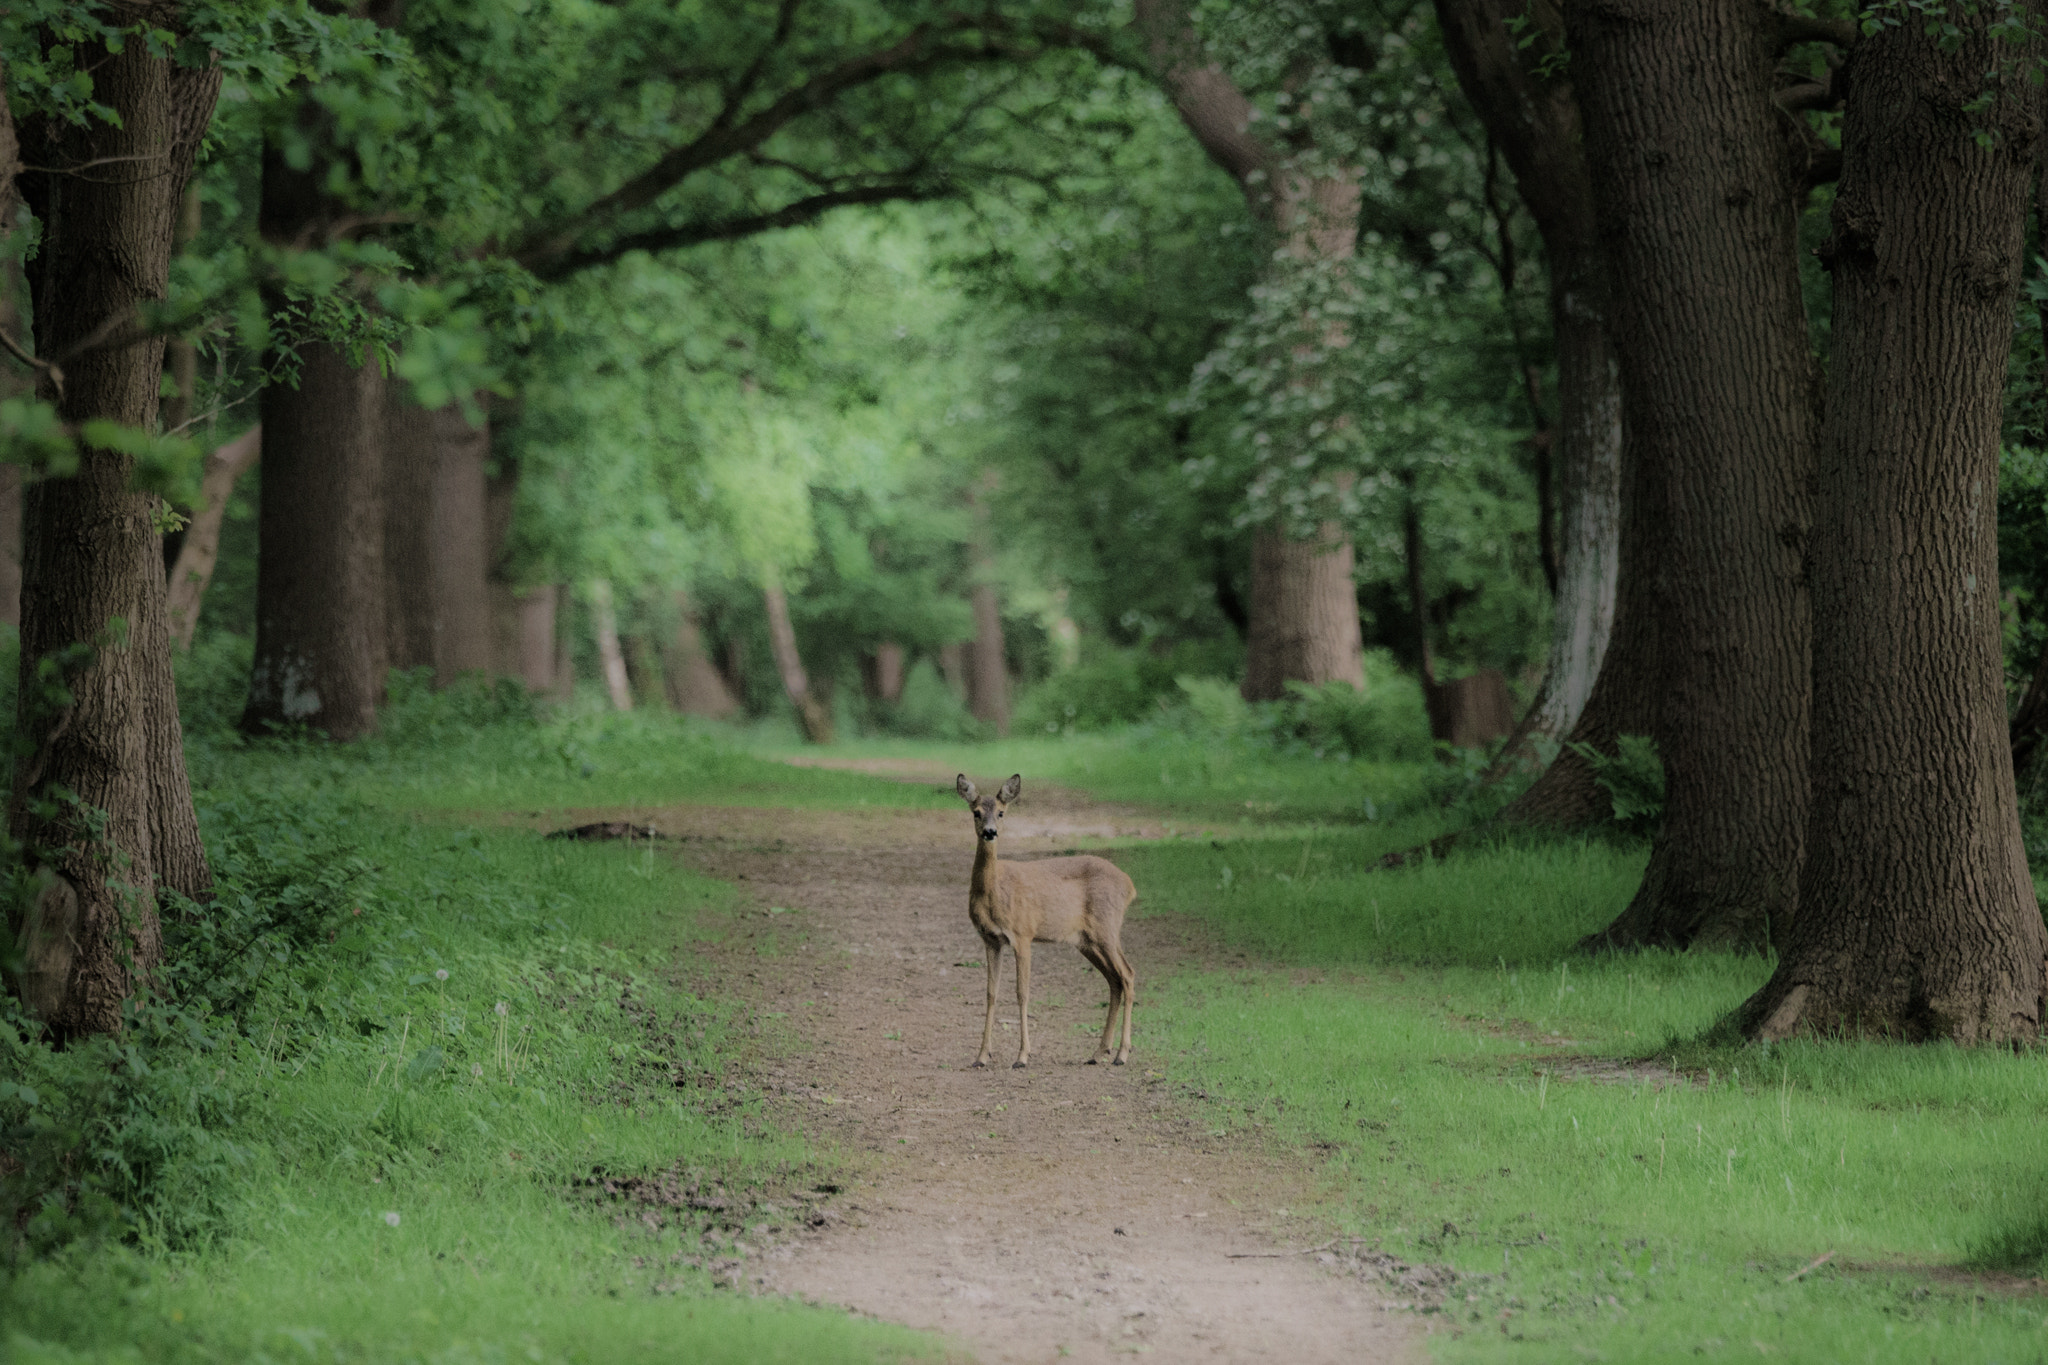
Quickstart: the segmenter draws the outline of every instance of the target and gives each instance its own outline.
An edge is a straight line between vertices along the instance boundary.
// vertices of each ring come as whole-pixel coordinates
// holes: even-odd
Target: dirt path
[[[1124,942],[1141,979],[1133,1066],[1085,1067],[1107,1003],[1103,981],[1074,951],[1045,947],[1034,956],[1032,1068],[971,1070],[983,1009],[982,948],[964,913],[973,841],[967,813],[890,810],[807,812],[672,807],[652,815],[693,866],[749,889],[755,929],[728,967],[754,976],[764,1016],[785,1015],[800,1045],[764,1064],[763,1081],[788,1124],[864,1157],[844,1222],[764,1255],[748,1271],[757,1286],[948,1334],[987,1362],[1101,1361],[1136,1352],[1174,1361],[1381,1362],[1420,1357],[1415,1319],[1385,1310],[1381,1289],[1327,1255],[1272,1255],[1324,1240],[1319,1226],[1287,1212],[1309,1202],[1309,1174],[1204,1135],[1149,1063],[1164,1044],[1146,1028],[1143,988],[1196,950],[1170,917],[1133,919]],[[1028,782],[1003,838],[1006,856],[1027,857],[1069,847],[1076,836],[1158,837],[1157,819]],[[1000,1006],[998,1050],[1016,1048],[1014,996]]]

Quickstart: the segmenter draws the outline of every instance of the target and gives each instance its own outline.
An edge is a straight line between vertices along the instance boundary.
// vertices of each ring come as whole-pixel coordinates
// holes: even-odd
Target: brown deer
[[[995,849],[1005,808],[1018,798],[1022,776],[1012,775],[994,797],[981,797],[973,783],[961,773],[955,788],[971,808],[978,840],[970,887],[969,914],[986,947],[987,1001],[982,1041],[975,1067],[988,1066],[995,1016],[1000,955],[1006,942],[1015,951],[1020,1040],[1016,1069],[1028,1066],[1031,1046],[1028,1016],[1031,953],[1033,942],[1073,944],[1106,979],[1110,989],[1109,1009],[1099,1048],[1088,1064],[1126,1064],[1130,1051],[1136,977],[1119,944],[1124,912],[1137,893],[1125,872],[1101,857],[1082,855],[1023,862],[999,862]],[[1120,1008],[1123,1016],[1121,1043],[1111,1055]]]

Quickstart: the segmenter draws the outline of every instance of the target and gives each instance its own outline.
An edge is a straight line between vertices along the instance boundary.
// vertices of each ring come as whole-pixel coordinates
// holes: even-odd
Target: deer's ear
[[[977,798],[978,793],[975,784],[963,773],[956,776],[956,790],[963,799],[970,803],[974,802]]]
[[[998,799],[1007,804],[1017,799],[1021,789],[1021,774],[1013,774],[1004,784],[998,793]]]

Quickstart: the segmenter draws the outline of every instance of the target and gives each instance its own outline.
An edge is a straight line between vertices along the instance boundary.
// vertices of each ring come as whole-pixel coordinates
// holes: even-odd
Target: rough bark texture
[[[1273,527],[1259,528],[1253,539],[1246,669],[1241,691],[1247,700],[1273,700],[1286,696],[1285,683],[1294,680],[1316,683],[1342,681],[1364,690],[1362,643],[1353,576],[1354,548],[1338,527],[1330,526],[1322,542],[1292,540]]]
[[[1877,31],[1852,55],[1842,174],[1824,259],[1834,275],[1834,342],[1813,551],[1814,663],[1812,802],[1800,905],[1775,974],[1742,1012],[1751,1034],[1776,1039],[1797,1031],[1996,1042],[2036,1038],[2043,1018],[2044,927],[2025,858],[2005,726],[1995,511],[2003,392],[2039,124],[2037,94],[2022,74],[2040,46],[1991,41],[1978,14],[1967,40],[1948,53],[1915,22]],[[2001,67],[2011,83],[1991,109],[1969,108]],[[1985,126],[1997,134],[1991,149],[1974,137]]]
[[[168,374],[174,392],[162,401],[162,428],[168,434],[182,434],[196,413],[198,361],[196,344],[188,337],[173,337],[168,343]],[[178,226],[174,241],[175,248],[180,251],[199,236],[202,226],[202,203],[198,186],[194,184],[187,188],[181,202]]]
[[[1567,7],[1572,65],[1616,288],[1614,315],[1630,447],[1662,479],[1644,511],[1661,551],[1656,585],[1661,703],[1655,732],[1668,776],[1665,818],[1638,896],[1599,940],[1614,945],[1762,944],[1788,927],[1796,902],[1805,820],[1810,627],[1803,563],[1815,438],[1814,383],[1796,265],[1795,195],[1801,192],[1771,95],[1775,52],[1768,11],[1749,0],[1582,0]]]
[[[259,525],[257,629],[249,700],[239,724],[258,735],[280,725],[302,725],[342,741],[373,731],[387,671],[381,483],[385,384],[375,361],[355,362],[329,343],[301,345],[298,386],[272,385],[263,392],[264,472]]]
[[[633,697],[618,631],[612,590],[609,581],[599,580],[591,585],[590,600],[593,630],[598,648],[608,698],[614,709],[621,711],[632,710]]]
[[[1553,433],[1556,566],[1552,641],[1544,681],[1507,746],[1506,754],[1526,754],[1531,740],[1569,736],[1591,695],[1614,628],[1620,563],[1622,426],[1619,368],[1609,328],[1610,292],[1605,252],[1600,243],[1590,173],[1585,163],[1578,107],[1568,80],[1541,78],[1535,66],[1563,43],[1562,11],[1548,0],[1435,0],[1448,55],[1463,89],[1510,168],[1543,240],[1551,286],[1549,305],[1558,370],[1559,422]],[[1530,31],[1509,29],[1511,19],[1534,25],[1534,41],[1524,42]]]
[[[261,456],[261,424],[208,453],[204,461],[200,499],[183,534],[168,579],[167,605],[173,642],[180,649],[191,648],[203,600],[217,564],[222,524],[235,483],[245,471],[255,466]]]
[[[680,713],[725,720],[739,710],[739,704],[704,650],[701,615],[687,592],[677,589],[672,596],[676,617],[675,630],[664,653],[663,672],[671,706]]]
[[[1255,217],[1277,236],[1284,256],[1299,260],[1342,261],[1354,255],[1360,200],[1357,178],[1349,174],[1306,175],[1294,170],[1280,152],[1249,131],[1254,108],[1219,65],[1206,60],[1179,0],[1140,0],[1135,15],[1158,73],[1186,127],[1214,162],[1237,180]],[[1260,528],[1254,541],[1244,696],[1251,701],[1284,697],[1286,682],[1348,682],[1363,691],[1364,677],[1351,543],[1341,527],[1329,522],[1307,541],[1291,541],[1279,527]]]
[[[153,527],[158,499],[130,491],[131,459],[111,451],[85,449],[75,475],[34,484],[24,496],[20,729],[29,753],[17,766],[9,823],[44,880],[19,943],[30,968],[14,985],[59,1036],[119,1030],[124,1002],[161,954],[155,892],[168,887],[199,897],[212,889],[185,771],[172,675],[161,545]],[[67,422],[104,417],[147,430],[157,422],[163,341],[71,353],[95,334],[132,324],[137,306],[164,297],[180,198],[219,90],[219,72],[183,70],[131,40],[119,54],[97,49],[79,55],[94,74],[94,98],[117,112],[121,123],[39,127],[22,159],[46,170],[28,174],[24,188],[44,231],[32,278],[39,353],[62,360],[64,383],[44,390]],[[57,711],[38,703],[39,661],[66,656],[71,703]],[[14,131],[0,111],[0,165],[15,166]],[[119,175],[61,173],[89,163],[124,167]],[[0,202],[12,203],[12,186],[0,185]],[[105,816],[95,833],[85,812]],[[152,22],[174,23],[167,9]]]
[[[386,652],[389,667],[404,670],[435,667],[435,649],[432,534],[437,439],[435,414],[413,404],[403,384],[389,384],[386,389],[382,487],[383,527],[382,554]]]
[[[830,744],[834,737],[831,712],[813,692],[801,660],[784,590],[779,586],[768,586],[762,591],[774,659],[786,694],[795,709],[806,739],[813,743]]]

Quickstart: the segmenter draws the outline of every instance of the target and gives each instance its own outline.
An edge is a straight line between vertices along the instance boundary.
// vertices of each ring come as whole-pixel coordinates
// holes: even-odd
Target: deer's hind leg
[[[1030,1039],[1028,1017],[1031,963],[1031,939],[1020,935],[1011,947],[1016,958],[1017,990],[1019,1013],[1020,1051],[1012,1069],[1028,1067],[1030,1049]]]
[[[1117,943],[1106,944],[1108,955],[1120,978],[1119,989],[1114,995],[1109,1023],[1105,1030],[1104,1046],[1107,1047],[1111,1029],[1115,1021],[1115,1001],[1120,997],[1123,1008],[1123,1024],[1121,1045],[1112,1059],[1113,1065],[1123,1065],[1128,1061],[1132,1044],[1132,1014],[1134,1009],[1136,980],[1134,971]]]
[[[984,938],[987,980],[984,1028],[979,1054],[973,1065],[976,1069],[989,1066],[996,1009],[1001,948],[1001,940]]]
[[[1104,1029],[1097,1051],[1088,1061],[1087,1065],[1099,1065],[1111,1058],[1117,1018],[1124,995],[1124,982],[1100,946],[1085,943],[1080,946],[1081,954],[1103,975],[1109,986],[1110,998]]]

